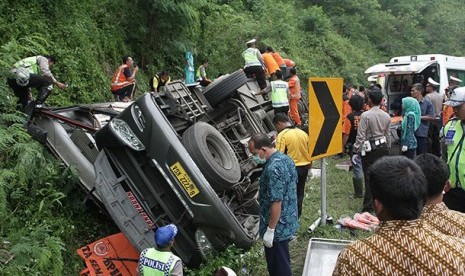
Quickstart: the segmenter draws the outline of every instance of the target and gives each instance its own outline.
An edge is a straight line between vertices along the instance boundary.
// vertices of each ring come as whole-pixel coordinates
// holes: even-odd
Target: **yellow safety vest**
[[[447,149],[448,163],[450,171],[450,175],[449,179],[451,183],[451,188],[459,187],[463,189],[465,184],[465,149],[464,144],[465,138],[465,134],[463,130],[463,122],[454,119],[449,121],[444,128],[444,136],[447,140],[447,135],[449,131],[455,131],[451,142],[446,141]]]
[[[245,61],[245,67],[256,66],[262,66],[262,64],[259,59],[257,55],[261,55],[258,50],[259,49],[253,48],[247,48],[242,54],[243,57]]]
[[[40,69],[38,64],[37,63],[38,56],[31,56],[33,57],[28,57],[19,61],[14,64],[14,68],[17,68],[22,67],[28,69],[29,72],[35,74],[40,74]]]

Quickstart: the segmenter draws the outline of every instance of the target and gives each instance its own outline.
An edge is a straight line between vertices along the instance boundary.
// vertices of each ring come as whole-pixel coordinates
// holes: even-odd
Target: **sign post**
[[[309,101],[309,147],[311,160],[321,159],[321,217],[313,223],[310,230],[313,231],[318,224],[325,225],[327,217],[326,210],[326,156],[330,156],[342,152],[342,108],[343,78],[309,78],[309,93],[308,97]]]
[[[322,226],[326,225],[327,212],[326,209],[327,204],[326,201],[326,159],[324,156],[321,160],[321,183],[320,187],[321,203],[320,207],[321,211],[321,224]]]

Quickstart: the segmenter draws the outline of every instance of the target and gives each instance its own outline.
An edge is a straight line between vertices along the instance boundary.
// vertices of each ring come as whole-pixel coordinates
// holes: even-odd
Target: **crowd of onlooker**
[[[426,84],[416,83],[410,87],[411,97],[401,98],[402,117],[399,136],[399,152],[390,152],[392,135],[391,117],[383,106],[383,94],[380,88],[373,87],[366,93],[355,92],[351,86],[347,86],[344,92],[347,100],[343,125],[343,141],[351,157],[353,173],[354,197],[364,197],[362,211],[374,212],[381,222],[373,236],[350,244],[341,252],[333,275],[465,275],[465,213],[465,192],[463,188],[465,181],[465,151],[463,146],[465,135],[463,128],[465,117],[465,87],[457,87],[462,81],[451,75],[444,98],[435,89],[440,85],[430,78]],[[362,186],[363,181],[365,188],[364,196]]]

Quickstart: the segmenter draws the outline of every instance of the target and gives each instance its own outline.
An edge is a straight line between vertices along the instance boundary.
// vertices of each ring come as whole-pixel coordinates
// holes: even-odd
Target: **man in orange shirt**
[[[352,151],[356,138],[361,115],[364,110],[364,99],[359,95],[355,94],[350,98],[349,103],[352,111],[348,115],[343,118],[343,147],[347,153],[351,156],[351,162],[353,170],[353,176],[354,198],[363,198],[363,172],[361,160],[360,158],[352,158]]]
[[[287,68],[286,64],[280,54],[274,51],[272,47],[268,46],[266,49],[267,53],[270,53],[273,57],[278,65],[283,75],[283,79],[286,79],[288,76],[287,72]]]
[[[283,60],[285,63],[287,67],[287,68],[291,68],[296,66],[295,62],[293,60],[287,59],[283,59]]]
[[[273,57],[271,53],[266,52],[265,48],[262,48],[260,51],[261,54],[267,69],[269,75],[271,79],[274,79],[275,77],[275,73],[280,69],[277,63]]]
[[[118,101],[126,102],[130,101],[135,90],[135,76],[139,69],[137,66],[138,65],[134,66],[134,70],[131,71],[131,66],[132,68],[134,62],[131,56],[126,56],[122,58],[123,63],[115,72],[112,79],[111,88],[112,93],[116,96]]]
[[[296,73],[296,68],[291,68],[290,71],[290,77],[288,81],[290,93],[289,105],[290,107],[290,117],[294,122],[296,126],[300,128],[301,126],[301,119],[298,110],[298,104],[299,100],[301,97],[301,91],[300,80]]]

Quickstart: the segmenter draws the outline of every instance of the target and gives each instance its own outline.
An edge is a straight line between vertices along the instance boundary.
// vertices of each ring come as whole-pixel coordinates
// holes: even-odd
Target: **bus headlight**
[[[120,119],[115,118],[111,121],[110,122],[110,126],[115,132],[122,141],[128,146],[134,150],[139,151],[141,151],[145,149],[145,147],[137,137],[127,123]]]

